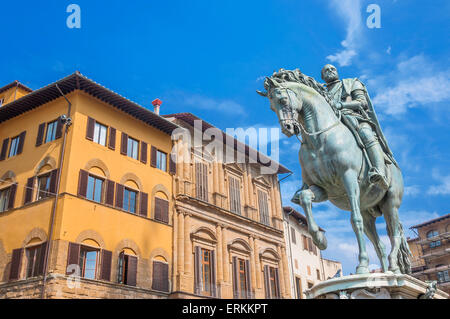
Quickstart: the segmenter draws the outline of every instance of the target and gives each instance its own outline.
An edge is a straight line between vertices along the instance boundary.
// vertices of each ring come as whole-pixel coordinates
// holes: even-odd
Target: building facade
[[[291,207],[283,207],[284,223],[284,231],[287,248],[287,255],[289,266],[289,275],[291,283],[291,294],[294,299],[301,299],[306,298],[305,291],[313,287],[317,283],[332,278],[337,275],[342,277],[342,263],[327,259],[321,257],[321,252],[314,244],[308,230],[307,221],[306,217]]]
[[[165,117],[183,128],[182,138],[177,139],[177,173],[174,180],[173,189],[175,200],[174,206],[173,259],[173,298],[291,298],[286,246],[284,241],[282,208],[278,178],[278,174],[289,173],[286,168],[272,161],[269,166],[274,165],[275,169],[264,172],[262,161],[267,164],[269,159],[190,113],[177,113]],[[234,154],[223,161],[223,154]]]
[[[450,214],[442,216],[411,227],[417,234],[417,238],[408,239],[408,243],[412,254],[412,276],[424,281],[429,281],[433,280],[437,281],[437,287],[447,293],[450,293],[450,278],[449,274],[450,268]]]
[[[0,140],[1,144],[0,165],[0,298],[168,298],[171,289],[173,232],[172,177],[176,168],[168,157],[172,147],[171,132],[177,127],[173,123],[111,91],[77,72],[34,92],[17,82],[0,89]]]

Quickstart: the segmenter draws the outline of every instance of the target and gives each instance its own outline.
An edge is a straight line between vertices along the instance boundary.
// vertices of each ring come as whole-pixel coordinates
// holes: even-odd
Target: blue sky
[[[161,113],[192,112],[222,129],[241,127],[277,127],[277,117],[270,111],[268,101],[255,94],[256,89],[262,89],[263,77],[282,67],[287,69],[300,68],[302,72],[319,80],[321,67],[330,61],[337,66],[341,77],[359,77],[367,86],[388,141],[403,171],[406,191],[400,211],[400,217],[406,229],[415,224],[448,213],[450,193],[450,128],[449,121],[450,81],[449,40],[450,2],[445,0],[421,1],[383,0],[328,0],[306,1],[283,0],[235,1],[107,1],[56,0],[27,3],[9,1],[4,4],[0,27],[4,31],[2,39],[0,86],[17,79],[35,90],[77,70],[90,78],[144,106],[151,107],[151,101],[158,97],[163,101]],[[342,261],[345,274],[355,271],[357,248],[348,213],[327,204],[314,206],[317,222],[327,230],[329,249],[322,253],[325,257]],[[280,137],[280,161],[295,173],[282,182],[283,202],[291,206],[289,199],[300,185],[300,168],[297,160],[298,140]],[[81,29],[68,29],[66,8],[73,2],[81,7]],[[373,2],[381,7],[381,28],[368,29],[366,7]],[[387,243],[384,220],[380,217],[377,227]],[[370,247],[373,267],[379,263]]]

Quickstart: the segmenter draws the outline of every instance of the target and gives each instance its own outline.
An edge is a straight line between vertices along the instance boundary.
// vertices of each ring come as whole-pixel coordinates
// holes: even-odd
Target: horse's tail
[[[403,227],[401,223],[399,223],[399,231],[401,239],[401,243],[397,254],[399,267],[400,267],[401,273],[407,274],[411,274],[411,265],[410,258],[408,257],[412,256],[410,249],[404,234]]]

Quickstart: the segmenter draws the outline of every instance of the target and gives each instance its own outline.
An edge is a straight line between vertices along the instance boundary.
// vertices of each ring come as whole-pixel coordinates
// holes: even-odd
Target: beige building
[[[311,288],[317,283],[331,278],[337,275],[342,275],[342,263],[327,259],[321,257],[320,251],[314,244],[308,230],[306,217],[297,211],[290,207],[284,207],[284,231],[286,244],[287,255],[289,266],[289,274],[291,285],[291,296],[296,299],[301,299],[305,298],[305,291]]]
[[[412,261],[412,275],[417,278],[424,281],[429,280],[436,280],[438,283],[438,288],[450,294],[450,278],[449,274],[450,268],[450,245],[449,241],[450,235],[450,214],[442,216],[411,227],[411,229],[416,230],[418,238],[408,239],[409,246],[413,256]]]
[[[265,173],[261,170],[268,158],[252,149],[190,113],[180,113],[164,116],[169,120],[184,128],[183,138],[177,140],[177,173],[174,179],[173,242],[173,253],[172,298],[291,298],[291,288],[283,229],[283,219],[278,174],[290,172],[284,167],[271,161],[278,169],[270,173]],[[218,143],[213,151],[210,147],[211,135]],[[222,152],[234,156],[222,161]],[[195,136],[200,136],[200,141],[194,141]],[[241,155],[244,161],[238,160]]]

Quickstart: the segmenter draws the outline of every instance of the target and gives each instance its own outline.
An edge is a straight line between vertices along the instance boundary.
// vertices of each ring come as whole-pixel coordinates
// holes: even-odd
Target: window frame
[[[238,283],[238,288],[237,286],[239,298],[244,299],[251,297],[247,295],[249,284],[247,281],[247,274],[248,270],[246,266],[246,260],[241,258],[236,258],[236,262],[238,263],[237,267],[238,271],[237,277]],[[243,266],[243,270],[242,271],[241,266]]]
[[[134,189],[126,186],[124,185],[122,208],[122,210],[135,215],[138,215],[138,210],[139,190]],[[130,207],[128,199],[126,196],[126,192],[128,191],[130,193],[135,193],[134,208],[134,212],[130,211],[129,209],[125,209],[125,203],[127,202],[129,207],[128,208]]]
[[[45,172],[41,174],[36,176],[36,189],[35,200],[38,201],[49,197],[53,194],[50,194],[51,176],[51,171],[47,172]],[[46,196],[39,198],[40,192],[41,194],[40,183],[40,179],[44,177],[47,177],[48,190],[44,191],[46,194]]]
[[[109,126],[103,124],[96,121],[95,120],[93,138],[92,140],[93,142],[103,146],[107,147],[108,141],[108,130]],[[105,137],[104,144],[100,143],[101,133],[101,129],[104,128],[105,130]],[[96,134],[96,130],[98,126],[99,127],[98,132],[98,134]],[[97,139],[98,137],[98,141]]]
[[[128,277],[128,269],[129,261],[128,257],[133,256],[131,257],[136,257],[136,256],[128,254],[123,250],[119,253],[118,264],[118,268],[117,283],[119,284],[128,285],[127,281]]]
[[[136,139],[129,136],[127,136],[127,156],[136,160],[140,160],[139,159],[140,141]],[[130,146],[130,141],[132,142],[131,146],[135,145],[135,143],[137,147],[136,150],[136,157],[133,157],[132,150],[135,148],[131,147]]]
[[[80,277],[93,280],[97,280],[98,273],[99,269],[99,263],[100,248],[87,245],[80,244],[79,260],[80,272]],[[96,252],[96,260],[94,272],[94,278],[90,278],[86,277],[86,259],[87,261],[86,254],[90,252]],[[87,253],[83,256],[84,251],[85,252]]]
[[[277,281],[275,267],[270,266],[268,267],[269,271],[269,278],[270,292],[271,298],[279,299],[280,297],[278,293],[279,289],[279,282],[278,283]],[[278,277],[278,282],[279,280],[279,278]]]
[[[0,190],[0,213],[2,213],[9,210],[9,202],[11,194],[11,187],[12,185],[9,186],[1,189]],[[5,197],[4,200],[3,205],[1,199],[4,192],[8,192],[7,193],[6,199]]]
[[[49,143],[55,140],[56,140],[56,135],[58,124],[58,119],[51,121],[46,123],[45,136],[43,145],[44,144]],[[49,127],[52,125],[51,139],[49,141],[48,139]]]
[[[426,235],[427,239],[428,239],[439,236],[439,231],[435,229],[433,230],[428,231]],[[434,248],[442,246],[440,245],[442,244],[440,239],[436,240],[429,243],[429,248]]]
[[[32,245],[34,246],[25,247],[26,256],[27,260],[26,271],[26,279],[36,277],[42,275],[34,273],[39,270],[38,267],[39,257],[40,259],[42,252],[43,254],[42,247],[43,243],[39,243],[41,244]],[[31,270],[31,274],[29,274],[30,270],[30,251],[34,251],[33,259],[31,263],[32,265]]]
[[[156,151],[156,168],[164,172],[167,172],[167,162],[168,156],[167,158],[167,153],[164,152],[158,149]],[[161,166],[162,163],[164,163],[164,170]],[[162,157],[163,154],[165,160],[163,161],[161,157]]]
[[[105,185],[106,179],[105,177],[94,174],[88,173],[87,183],[86,190],[86,199],[99,203],[103,203],[104,199]],[[100,201],[95,200],[96,181],[98,180],[102,181],[101,182]],[[93,177],[94,181],[92,192],[92,198],[93,199],[89,198],[89,191],[88,193],[89,187],[89,182],[91,177],[92,179]]]
[[[10,139],[10,145],[8,154],[8,158],[11,158],[18,155],[19,154],[17,154],[20,142],[20,135],[18,135]],[[11,152],[13,149],[13,142],[15,142],[14,147],[14,154],[11,154]]]
[[[212,266],[211,262],[212,250],[201,247],[200,250],[201,256],[200,261],[201,259],[201,269],[202,279],[201,294],[207,296],[212,296],[212,284],[213,286],[212,277]],[[205,261],[205,253],[207,253],[209,257],[207,261]],[[209,281],[205,280],[207,275],[209,275]],[[204,271],[208,269],[208,272]],[[209,290],[206,289],[209,288]]]

